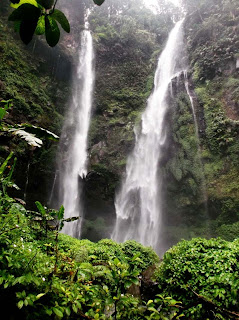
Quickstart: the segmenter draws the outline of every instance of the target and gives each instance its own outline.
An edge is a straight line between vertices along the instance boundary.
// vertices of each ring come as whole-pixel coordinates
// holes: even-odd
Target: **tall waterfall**
[[[146,109],[142,116],[141,128],[136,130],[136,140],[134,149],[127,161],[125,178],[116,197],[115,204],[117,218],[115,228],[111,237],[117,241],[124,241],[128,239],[133,239],[138,241],[145,245],[151,246],[159,252],[160,250],[158,246],[160,241],[162,213],[162,193],[163,185],[162,176],[158,175],[159,169],[159,163],[160,159],[163,154],[163,146],[167,138],[165,118],[169,105],[170,85],[173,78],[185,68],[182,62],[184,57],[183,30],[183,24],[184,18],[176,23],[170,34],[165,48],[159,58],[154,80],[154,88],[148,100]]]
[[[62,140],[67,141],[68,131],[71,131],[71,136],[70,140],[67,144],[67,149],[65,153],[65,158],[62,163],[60,183],[60,197],[65,209],[65,218],[69,218],[75,216],[81,216],[80,220],[65,224],[63,231],[65,233],[72,236],[79,237],[80,233],[83,210],[81,202],[81,189],[80,180],[86,176],[87,172],[87,139],[91,116],[92,96],[94,81],[93,58],[94,60],[93,47],[93,42],[91,34],[88,28],[88,23],[86,22],[84,31],[82,31],[81,38],[81,46],[79,56],[77,74],[74,85],[74,91],[70,113],[65,125],[66,130],[63,130]]]

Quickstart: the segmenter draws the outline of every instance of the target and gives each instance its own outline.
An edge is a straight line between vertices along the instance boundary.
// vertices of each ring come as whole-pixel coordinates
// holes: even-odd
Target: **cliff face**
[[[64,111],[66,107],[70,90],[72,60],[68,53],[59,46],[54,49],[50,48],[46,45],[44,40],[38,39],[27,46],[23,45],[20,40],[18,34],[13,31],[13,25],[7,22],[7,18],[9,13],[9,1],[5,0],[1,1],[0,32],[0,100],[5,99],[12,99],[13,106],[5,120],[11,124],[18,124],[27,122],[47,129],[60,135]],[[22,190],[13,195],[23,199],[27,180],[28,180],[27,194],[26,201],[30,207],[34,207],[34,201],[39,200],[46,203],[49,198],[49,194],[53,178],[57,144],[46,142],[43,148],[37,150],[32,150],[27,144],[16,137],[6,142],[4,135],[1,135],[1,148],[0,152],[1,160],[5,159],[7,154],[13,149],[18,159],[16,168],[14,174],[14,179]],[[29,173],[27,168],[29,163]]]
[[[182,237],[220,235],[227,237],[234,237],[233,231],[238,220],[238,141],[238,53],[239,46],[238,37],[238,6],[236,1],[209,1],[185,2],[188,12],[185,24],[185,43],[188,53],[188,79],[181,77],[178,86],[174,85],[174,98],[168,116],[168,145],[165,149],[165,155],[160,164],[165,181],[164,208],[165,234],[166,242],[170,245]],[[98,214],[108,214],[107,221],[114,214],[113,203],[113,196],[124,171],[127,156],[134,145],[134,135],[133,130],[135,123],[140,122],[140,115],[145,106],[145,102],[151,91],[156,62],[172,24],[165,23],[165,17],[157,21],[158,25],[152,28],[152,21],[140,23],[135,16],[128,15],[129,9],[126,16],[121,17],[119,22],[113,14],[108,20],[100,19],[100,13],[93,15],[91,22],[96,42],[96,71],[95,113],[93,117],[90,135],[90,173],[86,181],[86,209],[89,219],[95,219]],[[185,85],[187,79],[188,88],[194,104],[196,125],[193,118],[192,106]],[[146,18],[152,17],[148,11]],[[225,234],[224,229],[228,229],[228,235]],[[198,126],[198,138],[195,127]]]
[[[94,35],[95,45],[96,81],[94,101],[94,110],[89,137],[89,155],[90,171],[86,179],[85,188],[85,210],[87,214],[86,219],[95,219],[100,216],[105,218],[108,225],[114,221],[115,215],[113,202],[115,193],[124,174],[127,156],[134,146],[134,126],[140,123],[141,115],[153,87],[153,79],[158,57],[164,45],[172,25],[170,12],[166,10],[160,14],[156,15],[141,5],[139,1],[136,7],[135,1],[125,1],[117,7],[114,1],[110,1],[108,10],[103,6],[95,10],[90,17],[90,25]],[[83,232],[85,236],[89,234],[89,228]]]
[[[222,223],[231,223],[238,220],[238,193],[239,189],[238,172],[239,168],[238,157],[239,148],[238,105],[239,94],[238,90],[239,78],[238,59],[239,45],[238,32],[239,12],[238,3],[235,1],[223,1],[218,4],[212,3],[210,7],[202,6],[201,11],[202,20],[196,26],[198,31],[193,34],[193,30],[189,30],[187,37],[192,74],[192,79],[195,85],[195,92],[197,96],[199,109],[203,109],[205,126],[205,130],[203,132],[202,149],[209,201],[209,210],[211,217]],[[209,37],[202,36],[206,32]],[[204,39],[203,43],[198,39]]]
[[[83,13],[86,7],[92,10],[89,21],[94,38],[96,78],[95,85],[93,113],[89,137],[89,173],[84,181],[85,208],[86,212],[83,235],[94,240],[103,237],[109,236],[115,217],[113,201],[115,193],[123,176],[127,157],[134,145],[134,126],[140,123],[141,114],[153,87],[153,79],[158,57],[165,44],[169,32],[172,28],[172,15],[176,15],[177,10],[165,2],[160,13],[155,15],[136,0],[122,1],[107,0],[103,6],[94,8],[91,0],[73,0],[61,3],[70,20],[72,28],[71,34],[64,36],[62,44],[55,49],[50,49],[40,41],[34,42],[27,48],[23,47],[7,24],[6,19],[8,5],[1,7],[0,31],[2,36],[0,40],[0,97],[6,99],[13,98],[14,108],[10,114],[8,121],[21,122],[27,121],[41,126],[60,134],[65,113],[70,99],[71,91],[70,87],[72,71],[74,67],[74,57],[79,49],[79,35],[83,25]],[[239,171],[238,155],[239,151],[238,128],[239,119],[238,98],[239,72],[238,5],[236,0],[204,1],[190,1],[184,0],[188,12],[185,23],[185,46],[188,52],[188,78],[183,75],[173,81],[171,107],[167,115],[168,129],[168,138],[163,158],[159,162],[160,172],[164,177],[164,209],[165,239],[168,244],[174,243],[182,237],[220,235],[230,240],[234,237],[238,219]],[[48,145],[47,149],[35,150],[31,158],[23,145],[18,144],[19,169],[16,179],[23,191],[25,186],[27,164],[30,158],[29,184],[27,192],[27,199],[30,203],[37,199],[47,203],[53,179],[57,145]],[[196,131],[191,102],[185,84],[187,79],[189,93],[193,99],[198,137]],[[15,148],[18,143],[13,141],[7,149]],[[3,158],[7,152],[5,146],[1,154]],[[204,221],[210,220],[212,228]]]
[[[238,56],[239,46],[238,33],[239,11],[236,1],[223,1],[219,3],[214,1],[200,1],[195,6],[191,2],[188,8],[188,13],[185,24],[185,40],[188,52],[188,73],[189,89],[194,106],[199,138],[198,143],[195,133],[191,102],[184,86],[176,96],[174,110],[171,111],[172,130],[170,138],[171,156],[165,167],[165,179],[167,186],[165,197],[165,208],[166,236],[168,243],[172,244],[181,237],[188,238],[192,236],[223,236],[229,240],[234,239],[237,222],[239,205],[238,198],[239,185],[238,176],[239,165],[238,160],[239,143],[238,118],[238,87],[239,81]]]

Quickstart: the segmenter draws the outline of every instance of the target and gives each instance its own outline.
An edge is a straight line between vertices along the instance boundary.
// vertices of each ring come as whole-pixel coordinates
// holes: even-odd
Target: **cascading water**
[[[88,23],[86,18],[85,29],[81,35],[81,46],[78,65],[77,74],[75,81],[75,86],[70,113],[65,126],[62,137],[63,143],[68,140],[68,131],[73,130],[72,136],[67,148],[66,157],[61,165],[60,174],[60,188],[61,200],[65,209],[65,218],[76,216],[82,217],[77,221],[65,224],[62,232],[72,236],[79,237],[80,233],[83,210],[81,202],[81,189],[80,180],[86,176],[87,172],[87,139],[91,116],[92,96],[94,81],[93,58],[94,60],[93,47],[93,42],[91,34],[88,28]]]
[[[183,62],[185,57],[183,39],[183,24],[184,18],[176,23],[170,34],[165,48],[159,58],[154,80],[154,88],[152,93],[148,100],[146,109],[142,116],[142,120],[141,129],[136,132],[136,140],[134,149],[127,162],[126,169],[126,175],[119,192],[116,197],[115,204],[117,218],[115,228],[111,237],[120,242],[129,239],[133,239],[138,241],[145,245],[153,246],[159,253],[161,249],[159,245],[161,232],[162,208],[162,194],[163,182],[162,177],[158,175],[159,167],[159,161],[163,153],[163,146],[167,137],[166,130],[165,116],[169,107],[168,97],[170,94],[170,84],[172,80],[176,75],[184,70]]]
[[[191,106],[193,117],[194,124],[195,128],[195,134],[197,141],[197,156],[199,163],[201,179],[201,188],[203,199],[205,210],[205,218],[207,222],[208,220],[208,198],[206,184],[206,179],[205,177],[203,165],[201,153],[200,140],[198,122],[196,112],[194,100],[195,98],[192,93],[190,89],[187,71],[184,71],[185,86],[187,94],[189,98]]]

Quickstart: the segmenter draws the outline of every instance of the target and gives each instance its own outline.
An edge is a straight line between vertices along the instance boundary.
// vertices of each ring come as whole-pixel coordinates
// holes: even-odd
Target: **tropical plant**
[[[0,102],[0,106],[3,105],[0,108],[0,135],[4,136],[5,135],[11,136],[12,137],[17,136],[26,141],[30,146],[39,148],[41,147],[43,143],[42,139],[46,139],[56,141],[60,140],[59,139],[59,137],[55,134],[43,128],[39,127],[30,124],[24,123],[26,124],[13,124],[15,125],[10,124],[3,120],[6,115],[7,115],[7,111],[12,108],[13,105],[12,100],[1,100]]]
[[[178,244],[165,253],[163,260],[156,273],[156,278],[160,285],[160,291],[165,295],[171,295],[183,303],[185,317],[191,319],[237,319],[239,316],[238,285],[239,287],[238,267],[239,241],[229,242],[223,240],[219,238],[209,240],[197,238],[190,241],[183,241]]]
[[[0,272],[0,293],[5,298],[1,300],[2,308],[15,317],[27,319],[59,319],[123,319],[129,316],[135,319],[165,319],[160,315],[167,314],[176,314],[176,306],[165,303],[158,313],[158,298],[153,302],[146,303],[143,307],[140,299],[131,296],[127,291],[133,285],[139,285],[139,276],[146,265],[139,266],[140,259],[139,254],[132,256],[137,244],[133,242],[133,250],[126,250],[120,245],[111,240],[102,240],[98,244],[94,244],[87,240],[78,240],[59,233],[66,222],[70,222],[79,218],[64,219],[64,207],[57,210],[48,209],[39,202],[36,203],[38,211],[28,211],[13,199],[9,197],[1,203],[0,228],[0,259],[1,263]],[[0,168],[0,177],[10,182],[13,168],[8,175],[4,173],[13,155],[12,153],[4,162]],[[149,266],[152,253],[146,250],[143,258]],[[79,252],[81,252],[81,257],[79,260]],[[154,264],[154,258],[150,262]]]
[[[9,0],[12,2],[11,6],[16,9],[9,15],[9,21],[14,21],[15,30],[19,32],[22,41],[27,45],[32,39],[34,34],[39,35],[45,34],[46,40],[50,47],[54,47],[58,42],[60,38],[60,30],[58,24],[60,24],[63,30],[68,33],[70,32],[70,25],[66,17],[63,12],[55,8],[58,0]],[[100,5],[105,1],[103,0],[93,0],[95,4]]]

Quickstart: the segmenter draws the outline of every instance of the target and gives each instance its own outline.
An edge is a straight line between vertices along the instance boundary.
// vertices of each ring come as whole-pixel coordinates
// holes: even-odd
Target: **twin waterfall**
[[[142,122],[140,130],[136,130],[136,141],[134,149],[127,162],[126,169],[126,175],[119,192],[116,197],[115,204],[117,219],[115,228],[111,237],[117,241],[122,242],[128,239],[134,239],[147,246],[151,246],[159,252],[158,244],[160,243],[162,211],[162,176],[158,175],[159,169],[159,161],[162,155],[162,149],[166,139],[165,116],[169,107],[168,99],[170,92],[170,86],[172,79],[184,70],[182,63],[183,57],[183,19],[176,23],[170,34],[165,48],[158,60],[158,64],[154,80],[154,88],[152,93],[148,100],[146,109],[142,116]]]
[[[186,60],[183,29],[184,18],[176,23],[168,38],[165,48],[159,58],[154,80],[154,88],[148,100],[146,109],[142,116],[140,127],[135,128],[135,136],[136,140],[133,152],[128,157],[125,176],[115,200],[116,218],[116,223],[111,237],[119,243],[129,239],[133,239],[147,246],[152,246],[159,254],[163,252],[162,243],[162,202],[163,180],[160,165],[167,137],[167,125],[166,116],[170,106],[171,91],[173,79],[184,73],[185,87],[191,102],[196,134],[199,146],[198,128],[196,119],[196,115],[186,76]],[[92,38],[86,23],[86,29],[82,32],[81,47],[77,76],[70,115],[65,126],[67,130],[63,131],[62,139],[67,145],[66,160],[62,162],[62,169],[60,167],[62,198],[65,209],[65,218],[76,216],[82,217],[82,205],[80,181],[87,174],[87,138],[90,120],[94,79],[93,64],[93,49]],[[63,232],[76,237],[80,237],[82,218],[79,221],[65,224]],[[69,129],[71,138],[67,138]]]
[[[80,179],[85,177],[87,173],[87,141],[91,115],[92,99],[92,94],[94,82],[93,59],[93,42],[91,34],[88,28],[88,23],[86,23],[84,32],[82,30],[81,41],[81,46],[78,65],[77,75],[74,86],[74,93],[70,113],[65,127],[73,131],[68,146],[66,156],[66,161],[62,163],[60,189],[61,187],[61,197],[65,211],[65,218],[80,216],[80,220],[70,223],[66,223],[62,231],[67,234],[72,236],[79,237],[80,235],[83,210],[82,205]],[[67,139],[64,135],[66,136],[66,130],[63,130],[62,140]]]

